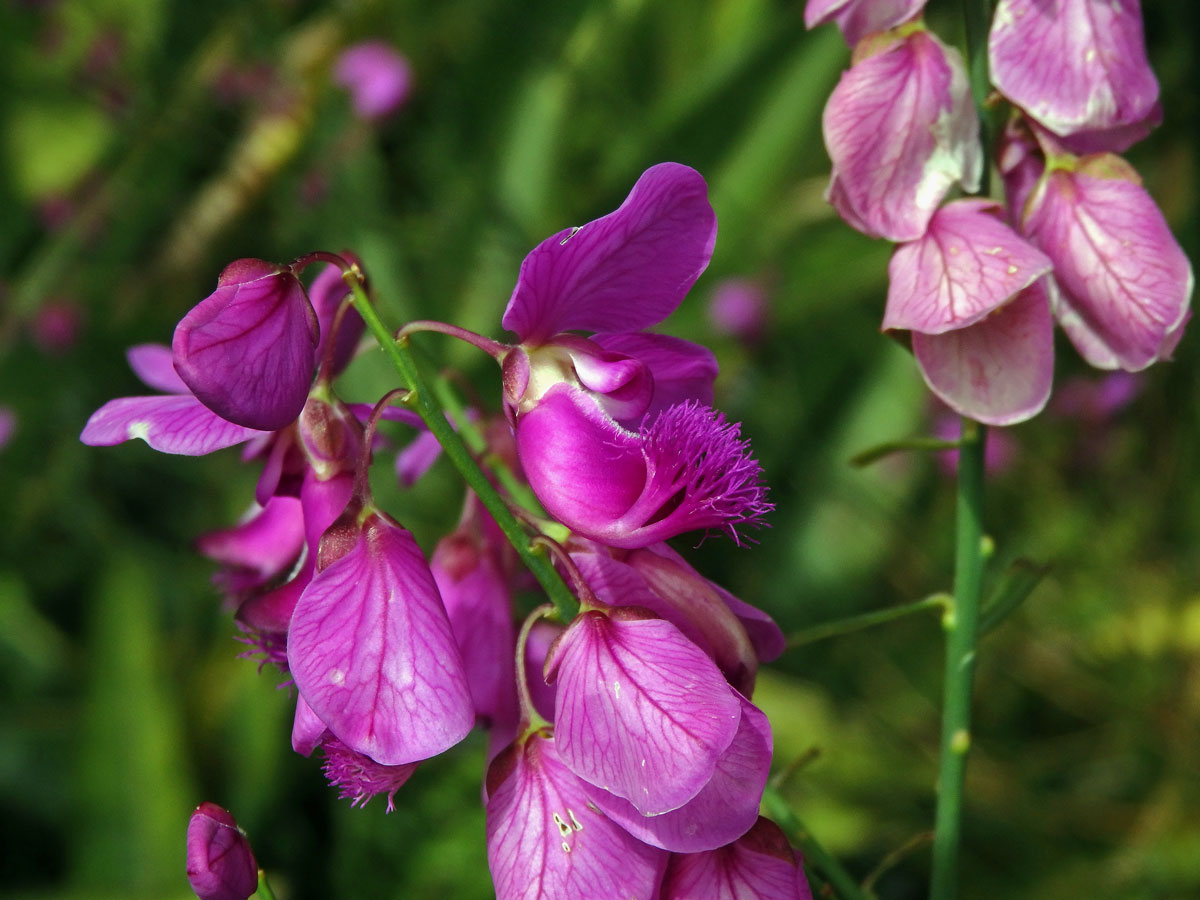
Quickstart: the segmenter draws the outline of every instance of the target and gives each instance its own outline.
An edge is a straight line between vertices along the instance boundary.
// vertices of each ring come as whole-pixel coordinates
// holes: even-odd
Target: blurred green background
[[[234,811],[282,898],[489,897],[479,796],[484,743],[480,735],[420,771],[385,817],[381,800],[353,811],[289,745],[290,703],[276,673],[235,658],[241,647],[192,539],[231,522],[249,505],[255,474],[230,451],[200,460],[161,456],[140,443],[92,450],[76,441],[87,416],[109,398],[143,392],[123,361],[128,344],[169,341],[176,320],[212,289],[221,267],[239,256],[287,260],[308,250],[353,248],[364,260],[386,319],[443,318],[494,336],[523,254],[545,235],[612,210],[645,167],[667,159],[691,164],[707,177],[720,224],[716,257],[668,327],[714,347],[722,364],[717,401],[753,440],[779,507],[755,548],[718,540],[680,546],[702,571],[773,614],[786,631],[948,589],[954,487],[937,459],[908,455],[856,470],[848,458],[876,442],[931,431],[939,418],[906,350],[879,334],[889,246],[864,239],[833,218],[821,197],[829,165],[820,140],[820,109],[850,54],[833,28],[804,32],[801,1],[703,0],[361,2],[105,0],[0,1],[0,405],[16,413],[16,433],[0,451],[0,895],[53,898],[187,898],[182,838],[191,807],[207,798]],[[1009,461],[989,479],[988,528],[996,543],[993,576],[1019,556],[1054,565],[1039,589],[981,645],[963,860],[964,898],[1192,898],[1200,896],[1200,480],[1196,477],[1198,338],[1187,334],[1174,361],[1137,377],[1138,399],[1110,416],[1085,416],[1061,403],[1002,437]],[[925,896],[943,656],[937,618],[928,614],[794,649],[762,675],[757,698],[774,720],[778,769],[802,759],[783,791],[816,836],[885,899]],[[1195,9],[1188,0],[1147,0],[1149,55],[1162,82],[1165,125],[1129,154],[1192,260],[1198,259]],[[329,69],[345,45],[381,37],[409,56],[417,77],[412,102],[382,123],[359,122]],[[742,343],[711,324],[705,306],[716,285],[728,277],[756,279],[769,301],[769,328],[758,343]],[[445,465],[393,507],[428,548],[457,519],[460,489]],[[493,363],[434,336],[421,345],[499,399]],[[396,382],[376,354],[356,363],[345,383],[348,398],[368,401]],[[1057,386],[1101,384],[1061,342]],[[929,22],[950,41],[959,34],[957,4],[932,0]]]

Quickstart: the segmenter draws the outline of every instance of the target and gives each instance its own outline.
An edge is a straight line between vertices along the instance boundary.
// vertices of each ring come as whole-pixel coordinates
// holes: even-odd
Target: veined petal
[[[475,721],[466,677],[453,635],[429,568],[410,533],[377,514],[364,521],[360,538],[349,551],[316,575],[295,608],[288,635],[289,666],[298,689],[315,712],[347,747],[385,765],[398,765],[424,759],[442,752],[462,739]]]
[[[618,210],[577,229],[567,229],[546,239],[525,258],[502,322],[526,344],[539,345],[558,332],[571,330],[624,332],[638,330],[659,323],[671,313],[708,264],[715,241],[716,218],[707,198],[706,182],[694,169],[675,163],[661,163],[644,172]]]
[[[844,74],[828,100],[823,117],[823,135],[834,168],[827,198],[847,222],[870,236],[899,241],[919,239],[948,189],[958,181],[969,191],[977,188],[982,166],[979,128],[961,56],[927,32],[919,31],[856,63]]]
[[[752,829],[731,845],[715,850],[672,857],[659,900],[742,900],[747,897],[756,900],[812,900],[812,895],[799,860],[779,828],[767,819],[760,817]]]
[[[567,898],[619,898],[633,900],[655,900],[667,858],[667,853],[639,842],[601,813],[588,800],[584,784],[559,758],[554,739],[536,736],[517,744],[494,761],[488,775],[487,830],[488,861],[498,900],[563,900]]]
[[[297,695],[293,726],[291,738],[293,749],[298,753],[306,757],[312,753],[329,734],[324,722],[314,712],[301,695]]]
[[[151,343],[132,346],[128,349],[126,354],[129,365],[134,372],[147,386],[167,394],[191,394],[190,390],[174,370],[171,349],[164,345]]]
[[[742,715],[736,736],[718,761],[712,778],[694,798],[678,809],[652,816],[643,816],[629,802],[598,788],[591,788],[587,795],[605,814],[639,840],[673,852],[688,853],[716,849],[741,837],[756,823],[763,791],[769,773],[773,744],[769,723],[766,716],[746,699],[740,698]]]
[[[222,271],[216,291],[191,310],[176,327],[172,347],[176,371],[198,399],[219,415],[235,423],[262,430],[279,430],[297,419],[304,405],[312,382],[319,329],[317,319],[302,287],[291,271],[260,260],[239,260]]]
[[[849,45],[853,46],[868,34],[889,30],[915,17],[925,6],[926,0],[808,0],[804,16],[806,28],[811,29],[821,24],[831,21],[835,22]]]
[[[154,449],[166,453],[195,456],[203,455],[241,443],[259,435],[259,431],[227,421],[204,406],[200,401],[188,394],[119,398],[108,402],[90,417],[79,439],[84,443],[93,446],[110,446],[134,439],[141,439]]]
[[[955,201],[937,209],[924,236],[897,248],[889,265],[889,289],[882,329],[909,329],[929,336],[975,324],[1053,267],[1049,257],[1021,238],[1002,221],[1000,206],[987,200],[967,199]]]
[[[1134,124],[1150,116],[1158,96],[1158,85],[1146,57],[1140,6],[1137,0],[998,0],[989,37],[989,61],[992,84],[1050,131],[1063,135]]]
[[[671,406],[688,401],[694,401],[707,407],[713,404],[713,383],[718,373],[718,365],[711,349],[676,337],[651,333],[596,334],[591,340],[605,349],[633,357],[646,366],[653,377],[653,393],[644,415],[652,419]]]
[[[1011,425],[1029,419],[1041,411],[1049,397],[1053,375],[1053,327],[1044,282],[1039,280],[986,318],[968,327],[935,335],[912,332],[913,349],[925,380],[933,392],[956,412],[991,425]]]
[[[595,611],[583,613],[571,625],[547,661],[547,680],[557,680],[556,741],[562,760],[584,780],[627,799],[643,814],[652,815],[678,808],[695,796],[712,777],[717,761],[735,736],[742,711],[737,699],[712,661],[669,622],[627,609],[613,609],[608,615]]]
[[[1062,292],[1055,314],[1090,361],[1104,359],[1128,371],[1141,370],[1169,353],[1167,346],[1188,313],[1193,283],[1192,269],[1156,205],[1139,183],[1126,177],[1096,177],[1089,173],[1128,170],[1117,157],[1102,156],[1087,158],[1077,172],[1050,172],[1031,199],[1025,231],[1053,260],[1055,279]]]

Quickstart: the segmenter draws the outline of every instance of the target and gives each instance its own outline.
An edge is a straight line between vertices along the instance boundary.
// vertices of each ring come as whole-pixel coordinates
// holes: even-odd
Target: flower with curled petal
[[[693,529],[723,529],[737,537],[737,527],[756,524],[768,509],[758,469],[737,429],[709,408],[717,364],[707,349],[676,338],[643,332],[670,315],[707,264],[715,241],[716,222],[702,177],[687,166],[666,162],[645,171],[619,209],[578,229],[567,229],[543,241],[525,259],[502,321],[521,341],[501,354],[507,412],[514,427],[519,460],[533,489],[549,513],[580,534],[613,546],[642,547]],[[569,331],[594,332],[585,338]]]

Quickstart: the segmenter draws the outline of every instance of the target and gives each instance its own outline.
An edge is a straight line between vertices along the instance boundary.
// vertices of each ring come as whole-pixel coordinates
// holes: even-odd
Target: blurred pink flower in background
[[[43,305],[34,316],[30,324],[31,339],[44,353],[58,355],[68,352],[76,344],[82,322],[81,309],[70,300],[53,300]]]
[[[718,283],[711,293],[707,308],[707,317],[714,330],[731,336],[746,343],[755,343],[761,338],[767,322],[768,308],[764,289],[758,281],[748,278],[729,278]]]
[[[8,444],[16,430],[17,422],[17,416],[12,409],[6,406],[0,406],[0,450]]]
[[[354,111],[361,119],[375,120],[389,116],[400,108],[410,96],[413,81],[411,67],[407,59],[385,42],[374,40],[353,44],[341,54],[334,67],[334,80],[350,93]]]

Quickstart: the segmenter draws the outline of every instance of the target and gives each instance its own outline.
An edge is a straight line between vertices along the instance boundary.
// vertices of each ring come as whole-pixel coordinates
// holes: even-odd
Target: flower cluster
[[[980,197],[943,201],[955,183],[968,193],[978,190],[985,161],[963,59],[928,30],[920,18],[925,0],[808,0],[806,24],[835,21],[853,48],[853,63],[829,98],[822,125],[834,169],[827,197],[844,220],[867,235],[896,241],[883,328],[911,331],[913,352],[930,389],[957,412],[990,424],[1008,425],[1033,417],[1047,404],[1053,376],[1053,323],[1056,319],[1084,359],[1098,368],[1137,371],[1171,355],[1187,319],[1193,282],[1191,267],[1134,170],[1118,156],[1161,119],[1156,81],[1147,63],[1138,0],[999,0],[987,42],[992,85],[1013,107],[995,156],[1003,180],[1007,206]]]
[[[578,597],[578,615],[556,624],[542,621],[550,606],[519,614],[516,599],[529,580],[496,518],[468,491],[459,523],[427,560],[411,534],[375,503],[367,474],[373,457],[385,444],[374,432],[381,416],[421,426],[414,412],[389,406],[395,391],[370,410],[341,401],[333,380],[352,357],[364,324],[352,301],[364,297],[358,263],[320,252],[285,265],[243,259],[225,268],[213,293],[182,318],[171,347],[141,346],[129,351],[134,372],[163,395],[115,399],[93,414],[81,438],[99,446],[139,437],[160,451],[196,455],[243,443],[243,459],[262,462],[254,512],[243,523],[202,537],[198,547],[221,566],[217,581],[233,603],[251,654],[287,673],[297,690],[292,746],[305,756],[321,749],[326,778],[356,805],[385,794],[388,806],[419,764],[458,743],[476,723],[490,731],[486,792],[488,863],[501,899],[579,896],[657,898],[744,896],[792,900],[810,896],[799,861],[776,826],[757,815],[773,752],[770,724],[751,699],[758,666],[783,652],[784,638],[771,618],[702,576],[664,542],[686,532],[724,532],[739,543],[771,508],[747,441],[711,404],[717,362],[705,347],[647,330],[669,316],[710,261],[717,226],[702,177],[684,165],[660,164],[644,173],[619,209],[582,227],[552,235],[526,256],[502,321],[518,340],[505,345],[443,323],[410,324],[464,337],[491,353],[501,368],[503,417],[476,412],[470,422],[517,489],[531,491],[544,510],[522,513]],[[396,457],[400,481],[409,485],[432,463],[439,450],[426,431]],[[308,288],[299,276],[312,263],[325,266]]]

